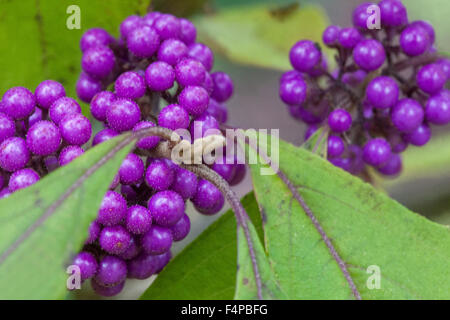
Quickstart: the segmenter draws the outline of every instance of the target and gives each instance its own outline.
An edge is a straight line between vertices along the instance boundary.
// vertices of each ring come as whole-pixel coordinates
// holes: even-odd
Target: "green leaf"
[[[307,139],[301,147],[312,152],[324,158],[328,157],[327,156],[328,140],[328,133],[329,135],[328,129],[321,127],[310,137]]]
[[[29,88],[33,91],[40,82],[48,78],[59,81],[65,86],[68,95],[75,97],[75,84],[80,70],[81,52],[79,48],[79,41],[84,31],[90,28],[97,27],[103,28],[117,37],[120,23],[127,15],[138,13],[143,15],[150,1],[119,0],[99,1],[82,0],[72,1],[66,0],[50,1],[14,0],[14,1],[0,1],[0,41],[6,46],[7,50],[0,50],[0,69],[2,73],[0,84],[0,93],[2,94],[9,88],[13,86],[24,86]],[[70,15],[66,13],[67,7],[74,4],[79,6],[81,11],[81,29],[69,30],[66,25],[66,21]]]
[[[434,223],[410,211],[363,181],[332,165],[327,161],[308,151],[280,141],[280,168],[297,189],[331,240],[339,255],[344,260],[363,299],[450,299],[450,272],[448,267],[450,260],[450,235],[449,228]],[[282,288],[290,299],[347,299],[352,298],[349,286],[313,224],[286,185],[277,175],[260,175],[260,164],[251,166],[255,194],[261,210],[266,218],[263,225],[266,248],[271,265]],[[370,280],[367,267],[377,265],[381,272],[381,289],[369,289],[366,283]]]
[[[0,299],[61,299],[67,294],[66,283],[67,278],[66,267],[74,255],[78,252],[87,236],[88,225],[95,219],[101,202],[122,161],[133,146],[130,135],[126,134],[101,144],[91,149],[68,165],[57,170],[33,186],[14,193],[8,198],[0,200],[0,270]]]
[[[321,34],[328,24],[325,13],[318,6],[304,5],[299,7],[295,5],[277,9],[266,5],[257,5],[255,6],[239,6],[221,10],[219,13],[195,19],[195,23],[198,28],[199,38],[218,52],[223,54],[232,60],[240,63],[281,70],[285,70],[290,68],[288,53],[293,44],[301,39],[309,39],[321,43]]]

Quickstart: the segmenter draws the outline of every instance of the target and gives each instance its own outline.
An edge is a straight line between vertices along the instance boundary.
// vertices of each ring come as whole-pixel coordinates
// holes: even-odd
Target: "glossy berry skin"
[[[118,133],[111,129],[107,128],[100,131],[94,136],[92,144],[94,146],[98,144],[111,139],[118,135]]]
[[[82,251],[73,259],[73,263],[72,264],[77,266],[80,268],[80,272],[81,280],[83,281],[92,278],[96,273],[98,268],[98,264],[96,259],[92,253],[86,251]]]
[[[172,169],[163,161],[156,159],[149,164],[145,174],[145,181],[147,185],[151,188],[155,190],[160,191],[168,189],[173,182],[174,178],[174,173]]]
[[[83,154],[85,152],[84,151],[81,147],[77,146],[69,146],[62,149],[58,158],[59,165],[62,166],[66,165]]]
[[[447,77],[447,82],[450,78],[450,59],[442,58],[444,59],[440,59],[435,63],[439,65],[446,75]]]
[[[426,119],[431,123],[438,125],[444,125],[450,123],[450,97],[448,96],[438,94],[433,96],[429,98],[426,105],[425,114]]]
[[[92,221],[90,225],[88,231],[88,237],[85,242],[85,244],[91,244],[95,242],[98,238],[100,234],[101,230],[101,227],[99,223],[95,221]]]
[[[299,72],[295,70],[290,70],[282,74],[281,78],[280,76],[279,84],[281,85],[283,82],[288,81],[294,79],[299,79],[304,80],[303,77],[302,73]]]
[[[128,35],[134,30],[139,27],[143,26],[143,22],[142,18],[136,15],[131,15],[122,21],[119,28],[121,37],[123,39],[127,39]]]
[[[33,169],[27,168],[26,169],[22,169],[17,171],[12,174],[9,181],[8,188],[11,193],[17,191],[17,190],[27,188],[27,187],[32,185],[39,181],[40,177],[39,176]]]
[[[89,49],[93,47],[100,46],[107,46],[113,41],[112,37],[108,34],[108,32],[103,29],[99,28],[91,28],[93,29],[88,29],[83,35],[80,41],[80,48],[82,52],[84,52]]]
[[[196,209],[201,213],[207,215],[212,215],[218,213],[222,209],[224,202],[224,198],[220,190],[215,187],[212,183],[204,179],[200,179],[198,183],[197,192],[192,199],[192,201]]]
[[[446,73],[444,71],[438,64],[430,64],[420,68],[416,76],[416,80],[417,84],[421,90],[429,94],[434,94],[440,91],[443,87],[447,79]]]
[[[213,66],[214,62],[214,56],[212,50],[207,46],[201,43],[193,43],[188,47],[188,51],[187,55],[191,58],[201,62],[207,71],[210,72]]]
[[[285,103],[289,105],[299,105],[303,103],[306,99],[307,91],[307,85],[303,79],[293,79],[282,82],[280,85],[279,93],[281,100]]]
[[[56,81],[52,80],[45,80],[38,85],[35,91],[35,96],[36,102],[39,107],[43,109],[48,109],[54,102],[60,98],[65,96],[66,94],[65,90],[62,84]]]
[[[155,20],[152,26],[156,31],[162,40],[173,38],[175,38],[175,39],[179,37],[181,31],[181,27],[180,23],[178,19],[172,15],[168,14],[163,14]]]
[[[165,62],[159,61],[154,62],[148,66],[145,72],[145,77],[146,83],[149,88],[154,91],[162,91],[170,89],[173,85],[175,80],[175,72],[172,66]]]
[[[338,40],[341,46],[348,49],[351,49],[355,47],[361,39],[362,37],[359,31],[355,28],[343,28],[345,29],[341,29],[338,36]]]
[[[207,108],[209,104],[209,96],[207,92],[204,88],[196,86],[188,86],[183,89],[178,97],[178,101],[180,106],[184,108],[190,114],[195,115],[199,115],[203,113]]]
[[[150,228],[152,224],[152,216],[149,210],[141,205],[135,205],[128,208],[125,223],[127,230],[132,233],[138,235],[146,233]]]
[[[114,102],[116,98],[115,94],[109,91],[104,91],[97,93],[92,99],[90,103],[90,109],[91,113],[95,119],[102,122],[106,121],[106,111],[111,108],[112,103]]]
[[[322,39],[325,45],[329,46],[333,46],[337,44],[338,39],[340,30],[340,27],[335,25],[330,25],[332,26],[328,26],[324,31],[322,35]]]
[[[109,75],[113,69],[115,64],[115,57],[113,51],[107,47],[100,46],[88,49],[83,55],[81,63],[83,70],[91,76],[95,78],[103,78]]]
[[[8,116],[0,111],[0,143],[2,142],[8,138],[13,137],[15,134],[15,124],[13,120]]]
[[[158,116],[158,125],[172,130],[181,129],[187,129],[189,125],[190,120],[188,112],[180,106],[176,104],[172,104],[163,108],[160,112]]]
[[[28,150],[37,155],[44,156],[50,155],[57,151],[61,143],[61,136],[60,131],[57,126],[50,121],[43,120],[38,122],[31,127],[28,131],[26,138],[27,146]]]
[[[30,127],[39,121],[43,120],[43,113],[41,109],[39,108],[35,108],[35,110],[32,115],[31,114],[28,118],[28,127]],[[1,123],[0,126],[1,128]]]
[[[132,52],[136,56],[142,58],[149,58],[158,50],[160,39],[157,32],[151,27],[146,25],[144,25],[135,29],[130,32],[127,38],[127,46],[130,52]]]
[[[230,158],[227,162],[227,158],[222,156],[222,157],[216,159],[216,161],[211,165],[211,169],[212,169],[216,172],[224,179],[229,183],[229,182],[233,180],[235,174],[236,168],[233,161],[234,159]]]
[[[349,112],[343,109],[335,109],[335,110],[331,112],[328,118],[328,124],[331,130],[338,133],[343,132],[349,130],[352,124],[352,118]]]
[[[125,282],[125,280],[119,283],[112,286],[103,286],[100,284],[94,279],[92,279],[91,282],[91,286],[94,291],[95,292],[100,295],[106,297],[110,297],[114,296],[118,294],[123,290]]]
[[[106,114],[106,118],[110,128],[118,132],[121,132],[130,130],[139,122],[141,115],[140,109],[138,105],[134,101],[127,99],[116,99],[112,104],[110,109],[107,110]]]
[[[137,73],[132,71],[128,71],[121,74],[116,80],[114,85],[115,91],[116,96],[120,98],[137,99],[141,97],[145,94],[146,89],[146,85],[144,79]]]
[[[59,129],[61,133],[62,138],[69,144],[74,145],[82,145],[89,141],[92,133],[92,128],[89,119],[84,116],[80,114],[67,114],[59,123]]]
[[[128,278],[142,279],[141,280],[149,278],[152,275],[156,273],[160,264],[158,257],[158,255],[149,254],[142,252],[135,258],[128,262]]]
[[[199,61],[192,59],[183,59],[176,65],[175,70],[176,79],[179,84],[184,87],[187,86],[201,86],[205,80],[205,75],[206,71],[203,65]]]
[[[99,243],[102,249],[111,254],[118,255],[122,254],[127,249],[130,244],[131,240],[131,236],[125,228],[119,225],[114,226],[108,226],[103,228],[100,234],[99,239]]]
[[[159,137],[155,136],[149,136],[139,140],[136,146],[142,149],[150,149],[154,147],[159,143],[160,139]],[[136,124],[133,128],[133,132],[137,132],[138,131],[146,128],[155,127],[154,123],[150,121],[141,121]]]
[[[399,95],[399,89],[398,85],[394,79],[390,77],[384,76],[380,76],[373,79],[369,84],[366,89],[366,93],[368,101],[373,107],[383,109],[393,107],[397,103]]]
[[[77,95],[82,101],[86,103],[90,103],[91,99],[99,92],[102,90],[102,85],[100,81],[96,79],[92,78],[92,77],[85,73],[82,73],[79,78],[76,84],[76,89]]]
[[[409,143],[416,146],[422,146],[426,144],[430,140],[431,136],[431,130],[428,125],[424,124],[421,124],[418,128],[413,131],[409,133],[405,134],[404,139]]]
[[[400,36],[400,45],[404,53],[410,56],[415,56],[423,54],[429,47],[431,43],[428,34],[424,28],[418,27],[410,26],[403,30]]]
[[[221,135],[220,126],[219,122],[212,116],[208,114],[204,113],[196,118],[191,124],[190,132],[192,140],[205,137],[209,135]]]
[[[68,97],[61,97],[54,102],[51,106],[49,110],[49,115],[51,119],[57,126],[63,117],[69,114],[81,114],[81,107],[75,99]]]
[[[145,253],[153,255],[158,255],[169,251],[172,245],[173,239],[172,234],[170,229],[156,225],[151,227],[149,231],[142,236],[141,241],[141,245]]]
[[[167,191],[162,191],[155,194],[151,197],[148,203],[148,208],[151,213],[154,222],[160,226],[169,227],[174,225],[183,215],[185,208],[185,204],[183,198],[179,194],[175,192],[170,190],[165,190]]]
[[[416,20],[418,21],[414,21],[409,24],[410,27],[415,27],[422,28],[427,34],[429,39],[430,45],[434,43],[435,41],[435,33],[434,29],[432,25],[426,21],[420,20]]]
[[[107,255],[102,258],[99,262],[97,274],[95,275],[94,280],[99,284],[105,286],[111,286],[120,283],[126,279],[127,271],[127,266],[125,262],[121,259],[117,257],[111,255]]]
[[[374,3],[369,2],[365,2],[356,7],[353,12],[352,17],[352,21],[354,26],[359,28],[362,29],[367,29],[367,21],[370,16],[367,12],[368,7],[374,4]]]
[[[165,62],[173,66],[177,65],[187,54],[188,48],[185,43],[179,40],[175,39],[168,39],[163,41],[161,45],[158,50],[157,56],[159,61]]]
[[[381,138],[375,138],[368,141],[365,145],[363,149],[363,160],[368,164],[377,167],[384,164],[390,159],[391,155],[391,148],[389,144],[385,139]]]
[[[183,214],[183,216],[176,224],[171,227],[170,228],[170,229],[172,233],[173,241],[180,241],[184,239],[189,233],[190,229],[190,221],[189,217],[185,214]]]
[[[378,40],[369,39],[367,40],[363,40],[358,43],[353,50],[353,58],[356,64],[361,68],[366,71],[372,71],[377,69],[382,66],[386,58],[386,54],[382,44]]]
[[[328,141],[327,153],[329,157],[337,157],[341,155],[344,151],[345,149],[345,145],[343,141],[340,137],[336,136],[329,136]]]
[[[119,169],[120,182],[125,185],[129,185],[137,183],[140,181],[144,174],[144,169],[145,169],[143,160],[140,157],[133,153],[129,153],[124,160]]]
[[[400,0],[383,0],[378,3],[378,5],[380,8],[381,21],[382,25],[394,27],[399,26],[406,24],[408,20],[406,8],[403,5]]]
[[[22,87],[13,87],[5,92],[1,101],[1,111],[13,119],[23,119],[29,116],[34,112],[36,104],[35,98],[32,92],[26,88]]]
[[[197,187],[198,181],[197,176],[193,173],[187,170],[182,168],[178,168],[175,172],[174,180],[170,188],[172,190],[179,194],[185,200],[193,197],[197,191]]]
[[[110,226],[115,225],[121,222],[125,218],[127,209],[127,204],[123,196],[116,192],[112,191],[107,191],[104,197],[99,210],[97,219],[98,223],[99,223],[105,226]]]
[[[289,55],[292,66],[298,71],[303,72],[307,72],[317,65],[321,59],[321,55],[320,51],[312,41],[308,40],[301,40],[294,45],[291,49]]]
[[[229,75],[224,72],[215,72],[211,74],[211,75],[214,85],[213,91],[211,95],[212,98],[219,102],[223,102],[229,99],[232,95],[234,90],[234,86],[232,81]]]
[[[181,28],[179,38],[182,41],[187,45],[190,45],[194,43],[196,39],[197,32],[195,27],[193,23],[188,20],[189,19],[180,18],[179,20]]]
[[[129,260],[133,259],[138,256],[141,250],[137,239],[133,237],[131,237],[130,243],[128,247],[124,252],[119,255],[120,258],[124,260]]]
[[[423,122],[424,116],[424,112],[422,106],[415,100],[406,98],[399,101],[391,111],[391,118],[392,122],[397,129],[402,132],[410,132],[414,130]]]
[[[402,170],[402,161],[401,157],[397,154],[393,153],[387,162],[378,168],[378,171],[384,175],[391,176],[395,176],[399,174]]]
[[[228,111],[226,107],[223,103],[219,103],[213,99],[210,99],[210,102],[208,107],[205,112],[205,113],[210,115],[214,117],[219,123],[223,123],[227,122],[228,116]]]

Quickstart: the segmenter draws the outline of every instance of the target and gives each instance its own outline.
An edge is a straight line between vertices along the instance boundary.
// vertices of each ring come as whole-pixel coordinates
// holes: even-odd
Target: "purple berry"
[[[205,75],[206,71],[203,65],[199,61],[192,59],[183,59],[176,65],[175,69],[176,79],[179,84],[184,87],[187,86],[198,86],[202,85],[205,80]]]
[[[92,133],[92,128],[89,119],[81,114],[67,114],[59,123],[59,129],[61,133],[62,138],[68,143],[72,145],[82,145],[89,141]]]
[[[101,226],[100,225],[97,221],[93,221],[90,225],[88,231],[88,237],[85,242],[85,244],[91,244],[95,242],[98,238],[100,234],[101,230]]]
[[[207,108],[209,104],[209,96],[207,92],[204,88],[196,86],[188,86],[183,89],[178,97],[178,101],[181,107],[182,107],[192,115],[199,115],[203,113]]]
[[[61,97],[52,104],[49,110],[49,115],[51,119],[57,126],[63,117],[69,114],[81,114],[81,108],[77,101],[72,98],[68,97]]]
[[[139,106],[133,100],[123,99],[117,99],[113,102],[111,106],[106,112],[106,118],[110,128],[118,132],[121,132],[131,130],[139,121],[141,116],[141,112]]]
[[[0,143],[7,139],[8,138],[13,137],[15,134],[15,124],[13,120],[8,116],[0,111]]]
[[[160,139],[158,136],[149,136],[144,138],[143,138],[138,141],[137,146],[138,147],[142,149],[150,149],[154,147],[159,143]],[[142,129],[153,127],[155,127],[154,123],[150,121],[142,121],[138,123],[133,127],[133,132],[136,132]]]
[[[301,40],[294,45],[291,49],[289,55],[292,66],[297,70],[301,72],[306,72],[310,70],[316,66],[319,62],[321,58],[321,54],[320,50],[316,47],[315,43],[309,40]]]
[[[190,230],[190,221],[189,217],[185,214],[183,214],[182,218],[174,225],[173,225],[170,229],[172,233],[173,241],[180,241],[184,239],[188,234]]]
[[[399,174],[401,172],[402,168],[402,162],[401,157],[397,154],[393,153],[387,162],[378,168],[378,171],[384,175],[390,176],[394,176]]]
[[[214,88],[211,97],[215,99],[215,100],[219,102],[223,102],[229,99],[233,93],[234,88],[233,83],[229,75],[223,72],[215,72],[211,74],[214,84]]]
[[[438,94],[438,95],[431,96],[427,102],[425,112],[426,119],[431,123],[439,125],[444,125],[450,123],[450,97],[448,96]]]
[[[159,48],[157,56],[158,56],[158,60],[165,62],[173,66],[177,65],[187,54],[188,50],[186,44],[179,40],[175,39],[168,39],[163,42]]]
[[[77,265],[80,269],[80,273],[81,279],[83,281],[92,278],[96,273],[98,268],[98,264],[96,259],[93,254],[90,253],[85,251],[81,251],[77,256],[76,255],[73,261],[73,265]]]
[[[145,176],[145,181],[148,186],[153,189],[159,191],[165,190],[169,188],[172,183],[174,179],[174,173],[172,169],[163,161],[155,159],[149,165],[146,171]]]
[[[127,266],[125,262],[121,259],[115,256],[107,255],[102,258],[99,263],[97,273],[94,279],[98,284],[105,286],[111,286],[122,282],[126,279],[127,271]]]
[[[154,91],[162,91],[170,89],[173,85],[175,80],[175,72],[172,66],[166,63],[167,62],[158,61],[154,62],[148,66],[145,72],[145,77],[146,83],[149,88]]]
[[[60,166],[62,166],[66,165],[83,154],[85,152],[84,151],[81,147],[77,146],[68,146],[63,149],[60,154],[58,160]]]
[[[216,159],[216,161],[212,164],[211,169],[212,169],[216,172],[225,180],[229,183],[229,182],[233,180],[235,174],[236,168],[234,164],[234,158],[226,157],[227,156],[223,156],[221,157]]]
[[[135,205],[128,209],[126,218],[125,223],[127,230],[132,233],[138,235],[146,233],[150,228],[152,224],[152,216],[149,210],[144,207],[139,205]]]
[[[324,31],[322,35],[322,39],[325,45],[329,46],[333,46],[337,44],[338,39],[340,30],[340,27],[335,25],[330,25],[332,26],[328,26]]]
[[[111,139],[117,136],[118,134],[117,132],[111,129],[107,128],[100,131],[94,136],[92,144],[94,146],[103,142]]]
[[[77,95],[82,101],[86,103],[90,103],[91,99],[99,92],[102,90],[102,85],[100,81],[95,79],[91,77],[87,74],[86,73],[82,73],[79,78],[76,84],[76,89]]]
[[[383,45],[379,41],[371,39],[367,39],[359,42],[355,47],[353,51],[353,58],[356,64],[360,67],[366,71],[372,71],[377,69],[382,66],[386,58],[386,54]]]
[[[97,221],[101,224],[105,226],[110,226],[115,225],[121,222],[126,216],[127,204],[125,200],[119,193],[112,191],[107,191],[102,201],[98,214]]]
[[[106,121],[106,111],[111,108],[112,103],[115,101],[116,97],[113,92],[107,91],[103,91],[98,93],[92,98],[92,99],[90,103],[90,108],[92,116],[99,121],[103,121],[102,122]]]
[[[410,26],[402,31],[400,38],[400,45],[404,53],[410,56],[415,56],[423,54],[427,50],[430,45],[430,42],[428,34],[423,28],[419,27]]]
[[[99,46],[88,49],[83,55],[81,63],[82,65],[82,69],[91,76],[95,78],[104,78],[110,74],[114,67],[115,63],[115,57],[113,51],[107,47]]]
[[[280,84],[279,95],[283,102],[289,105],[301,105],[306,100],[307,90],[307,86],[305,81],[301,79],[290,79],[292,80],[285,81]]]
[[[82,52],[84,52],[89,49],[93,47],[102,46],[108,46],[113,40],[113,39],[108,33],[108,32],[103,29],[99,28],[91,28],[93,29],[88,29],[83,35],[80,41],[80,48]]]
[[[197,176],[193,173],[187,170],[182,168],[178,168],[175,172],[175,177],[173,182],[170,188],[181,196],[185,200],[193,197],[197,191],[197,187],[198,181]]]
[[[425,21],[421,20],[417,20],[409,24],[409,26],[414,27],[418,27],[424,29],[427,34],[429,39],[430,45],[434,43],[435,39],[435,32],[433,26],[429,23]]]
[[[352,124],[352,117],[349,112],[343,109],[335,109],[335,110],[331,112],[328,118],[328,124],[331,130],[338,133],[343,132],[349,130]]]
[[[337,157],[341,155],[344,151],[345,149],[345,145],[343,141],[340,137],[331,135],[333,136],[329,136],[328,141],[327,152],[329,157]]]
[[[201,43],[192,43],[188,48],[188,53],[187,53],[189,57],[198,61],[202,63],[205,68],[208,72],[212,69],[214,62],[214,57],[213,53],[209,47]]]
[[[406,98],[399,101],[394,107],[391,112],[391,118],[392,122],[397,129],[402,132],[409,132],[413,131],[423,122],[424,116],[424,112],[422,106],[415,100]]]
[[[119,255],[120,258],[124,260],[129,260],[133,259],[138,256],[141,250],[140,246],[138,245],[137,240],[133,237],[131,237],[130,243],[128,247],[124,252]]]
[[[228,111],[226,107],[223,103],[219,103],[213,99],[210,99],[210,102],[208,107],[205,112],[205,113],[210,115],[214,117],[219,123],[223,123],[227,122],[228,115]]]
[[[144,163],[140,157],[133,153],[129,153],[122,163],[119,170],[120,182],[125,185],[129,185],[138,183],[142,178],[144,174]]]
[[[342,47],[349,49],[351,49],[355,47],[361,39],[362,37],[359,31],[355,28],[343,28],[345,29],[341,29],[339,33],[338,40]]]
[[[195,42],[197,33],[194,24],[188,20],[183,18],[180,18],[179,20],[181,27],[179,38],[182,41],[187,45],[191,45]]]
[[[158,50],[160,39],[157,32],[151,27],[147,25],[143,25],[134,29],[128,34],[127,41],[127,46],[130,52],[136,56],[140,58],[150,58]]]
[[[148,207],[155,223],[161,226],[168,227],[172,226],[182,217],[185,210],[185,204],[183,198],[179,194],[175,192],[170,190],[165,190],[167,191],[162,191],[155,194],[151,197],[148,203]]]
[[[399,95],[399,88],[395,80],[390,77],[384,76],[380,76],[373,79],[366,88],[366,92],[367,98],[369,102],[373,107],[383,109],[393,107],[397,103]]]
[[[35,91],[35,96],[37,105],[43,109],[47,109],[57,100],[62,97],[66,95],[65,89],[64,89],[63,85],[56,81],[52,80],[45,80],[38,85]]]
[[[207,215],[212,215],[220,211],[224,204],[224,198],[220,190],[216,187],[210,182],[201,178],[198,183],[197,191],[195,195],[192,199],[192,201],[196,209],[201,213]]]
[[[375,138],[368,141],[365,145],[363,149],[363,158],[366,163],[373,166],[377,167],[386,163],[389,159],[391,155],[391,148],[389,144],[385,139],[381,138]]]
[[[30,127],[34,125],[36,123],[42,120],[43,120],[43,114],[42,109],[41,109],[37,107],[33,113],[28,119],[28,126]],[[1,128],[1,123],[0,126]],[[1,136],[1,132],[0,134]]]
[[[318,129],[317,125],[316,125],[313,124],[308,126],[306,131],[305,132],[304,137],[304,141],[307,141]]]
[[[383,0],[378,3],[379,8],[380,6],[381,23],[385,26],[390,26],[395,27],[400,26],[406,24],[408,20],[406,8],[403,5],[400,0]]]
[[[158,116],[158,125],[172,130],[181,129],[187,129],[190,121],[188,112],[183,108],[176,104],[172,104],[167,106],[162,109]]]
[[[44,156],[50,155],[57,151],[61,143],[61,136],[60,131],[57,126],[50,121],[43,120],[38,122],[31,127],[28,131],[26,138],[27,146],[28,150],[37,155]]]
[[[450,59],[442,58],[435,62],[442,68],[442,69],[446,75],[447,79],[447,82],[450,78]]]
[[[155,274],[159,266],[159,262],[158,255],[149,254],[142,252],[135,258],[128,262],[128,277],[138,279],[148,279],[151,275]]]
[[[10,117],[14,119],[23,119],[29,116],[34,112],[36,104],[35,98],[32,92],[26,88],[22,87],[13,87],[5,92],[2,99],[1,111]]]
[[[116,80],[114,85],[115,91],[116,96],[120,98],[137,99],[144,96],[146,89],[145,81],[138,73],[130,71],[121,74]]]
[[[195,140],[196,139],[205,137],[209,135],[221,135],[220,126],[219,122],[212,116],[208,114],[204,113],[191,123],[190,131],[191,139]]]
[[[91,282],[91,286],[94,291],[98,294],[105,297],[110,297],[114,296],[118,294],[123,290],[125,282],[125,280],[117,284],[110,286],[104,286],[100,284],[94,279],[92,279]]]
[[[8,188],[11,193],[17,191],[17,190],[27,188],[27,187],[32,185],[39,181],[40,177],[39,176],[33,169],[27,168],[26,169],[22,169],[17,171],[12,174],[9,180]]]
[[[162,40],[173,38],[178,38],[181,32],[181,26],[180,22],[177,18],[172,15],[168,14],[163,14],[154,21],[153,27],[156,31]]]
[[[123,253],[127,249],[130,244],[131,240],[131,236],[124,227],[119,225],[114,226],[110,226],[104,227],[100,234],[99,239],[99,243],[101,247],[105,251],[110,254],[119,255]]]
[[[411,132],[406,134],[404,137],[407,142],[416,146],[422,146],[424,145],[430,140],[431,136],[431,130],[428,125],[424,124],[421,124],[418,128]]]
[[[127,39],[128,35],[134,30],[137,28],[142,26],[143,22],[142,18],[136,15],[131,15],[124,19],[120,25],[120,32],[122,39]]]
[[[353,25],[356,27],[363,29],[367,29],[367,22],[370,16],[370,15],[367,11],[368,7],[375,4],[370,2],[366,2],[362,4],[361,4],[354,9],[352,17]]]
[[[142,236],[141,241],[141,245],[145,253],[153,255],[158,255],[169,251],[172,245],[173,239],[172,234],[170,229],[156,225],[151,227],[149,231]]]
[[[447,76],[444,70],[437,64],[430,64],[424,66],[420,68],[416,76],[416,82],[420,89],[429,94],[434,94],[438,92],[442,89],[446,82]]]

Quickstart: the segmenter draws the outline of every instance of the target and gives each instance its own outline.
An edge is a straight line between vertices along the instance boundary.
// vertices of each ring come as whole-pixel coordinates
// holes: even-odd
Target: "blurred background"
[[[288,53],[291,46],[300,39],[307,38],[320,42],[322,30],[330,23],[350,27],[352,8],[365,1],[351,0],[320,0],[314,1],[270,0],[154,0],[151,4],[152,9],[191,18],[197,27],[199,39],[212,47],[215,53],[214,70],[223,70],[230,74],[235,84],[235,92],[228,104],[230,126],[245,128],[279,128],[281,138],[299,146],[303,141],[305,126],[291,117],[278,96],[278,83],[281,73],[289,69]],[[75,83],[80,71],[80,60],[79,39],[85,30],[94,27],[101,27],[117,37],[120,21],[130,14],[144,14],[149,8],[149,0],[93,0],[89,1],[43,0],[39,1],[29,0],[14,1],[0,0],[0,71],[0,95],[12,86],[25,86],[33,90],[39,82],[45,79],[54,79],[64,84],[70,96],[75,97]],[[421,148],[410,147],[405,154],[403,175],[392,180],[377,179],[377,186],[411,209],[439,223],[450,225],[450,131],[443,129],[432,128],[434,137],[428,146]],[[430,21],[435,27],[438,51],[448,55],[450,48],[448,33],[450,29],[450,2],[446,0],[404,0],[410,20],[421,19]],[[175,253],[180,250],[218,217],[200,216],[191,209],[192,230],[188,237],[176,246]],[[138,298],[153,279],[146,281],[127,281],[126,289],[116,299]],[[81,30],[67,30],[66,25],[66,8],[73,3],[79,5],[81,10]],[[248,174],[245,181],[235,188],[241,197],[253,188]],[[76,293],[78,298],[97,298],[86,289],[82,294]],[[84,112],[88,114],[88,107],[84,104]]]

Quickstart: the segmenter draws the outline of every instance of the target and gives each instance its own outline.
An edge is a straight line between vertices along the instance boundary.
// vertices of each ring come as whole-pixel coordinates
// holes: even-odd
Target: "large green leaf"
[[[0,201],[0,289],[0,299],[56,299],[63,298],[66,292],[66,277],[65,268],[70,262],[71,257],[77,253],[87,236],[88,225],[95,218],[102,199],[121,163],[132,147],[130,135],[126,134],[101,144],[66,166],[59,169],[29,188],[16,192],[9,197]]]
[[[328,24],[326,16],[319,7],[308,5],[297,7],[296,5],[278,9],[264,5],[238,6],[225,9],[216,14],[196,18],[195,23],[198,28],[199,38],[218,52],[237,62],[263,67],[285,70],[290,68],[288,53],[293,44],[301,39],[309,39],[321,43],[321,34]]]
[[[363,181],[332,165],[327,161],[308,151],[280,141],[280,168],[297,189],[331,240],[339,255],[344,260],[363,299],[450,299],[450,235],[449,228],[432,222],[410,211]],[[290,298],[311,298],[344,299],[352,298],[350,288],[336,262],[330,254],[316,229],[285,183],[276,175],[260,175],[260,168],[264,165],[253,165],[251,170],[257,199],[261,210],[266,218],[264,224],[265,242],[269,260],[282,288]],[[370,274],[366,273],[368,266],[379,266],[381,273],[381,288],[370,290],[366,284]]]

